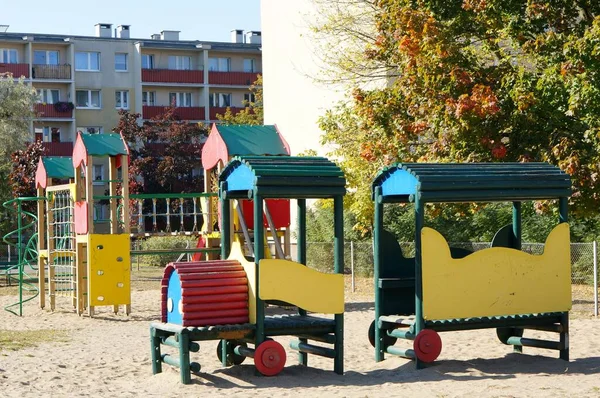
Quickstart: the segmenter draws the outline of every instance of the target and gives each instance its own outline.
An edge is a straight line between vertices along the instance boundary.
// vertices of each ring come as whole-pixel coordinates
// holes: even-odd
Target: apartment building
[[[118,109],[127,109],[141,114],[143,119],[149,119],[163,112],[165,107],[174,104],[178,115],[184,120],[209,123],[216,121],[216,115],[230,107],[234,113],[243,109],[243,100],[251,100],[249,88],[262,71],[261,32],[232,30],[230,42],[214,42],[179,40],[179,31],[164,30],[148,39],[132,38],[130,25],[119,25],[113,30],[112,24],[100,23],[95,25],[95,36],[77,36],[0,32],[0,73],[10,72],[16,77],[22,77],[39,92],[39,102],[36,106],[37,116],[31,127],[32,139],[42,140],[50,156],[70,156],[77,131],[88,133],[110,132],[118,123]]]

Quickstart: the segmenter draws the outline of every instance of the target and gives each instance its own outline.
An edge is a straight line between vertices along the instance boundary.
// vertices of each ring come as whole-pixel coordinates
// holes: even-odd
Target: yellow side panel
[[[88,253],[88,283],[89,305],[94,306],[119,305],[126,305],[131,303],[130,273],[130,239],[128,234],[115,234],[111,235],[97,234],[89,235],[89,242],[87,247]]]
[[[238,241],[233,242],[228,260],[236,260],[241,263],[246,273],[248,281],[249,311],[249,319],[250,323],[256,323],[256,271],[256,266],[254,262],[250,262],[245,259],[241,245],[242,244]]]
[[[280,300],[295,305],[308,311],[332,314],[340,314],[344,312],[344,279],[342,274],[328,274],[313,270],[299,263],[286,260],[274,259],[262,259],[259,264],[259,279],[260,299],[265,300]]]
[[[473,253],[462,259],[452,259],[448,245],[443,236],[431,228],[422,228],[423,312],[425,320],[434,320],[567,311],[571,309],[571,271],[569,226],[565,222],[555,227],[548,237],[543,255],[531,255],[518,250],[506,248],[489,248]]]

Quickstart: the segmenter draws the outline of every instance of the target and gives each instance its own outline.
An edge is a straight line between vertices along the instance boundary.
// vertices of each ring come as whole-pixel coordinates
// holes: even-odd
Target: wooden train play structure
[[[569,311],[571,307],[571,268],[569,227],[567,223],[568,198],[571,192],[570,177],[555,166],[538,163],[449,164],[399,163],[381,171],[372,184],[373,198],[375,206],[374,239],[375,317],[368,334],[375,349],[375,360],[382,361],[386,353],[415,359],[417,368],[435,360],[441,352],[442,342],[438,332],[473,329],[496,328],[499,340],[519,352],[526,346],[558,350],[561,359],[569,360]],[[463,249],[452,248],[439,232],[424,226],[424,212],[428,203],[475,202],[489,202],[493,201],[513,202],[513,222],[497,231],[490,248],[473,253]],[[532,255],[521,251],[521,203],[528,200],[558,200],[559,222],[549,235],[542,255]],[[405,258],[395,237],[383,227],[384,206],[388,203],[414,203],[415,225],[415,258]],[[525,330],[538,330],[558,333],[558,341],[522,337]],[[395,346],[397,339],[412,341],[412,348],[403,348]]]
[[[200,349],[197,341],[220,340],[217,355],[224,366],[239,364],[247,357],[253,358],[257,370],[264,375],[275,375],[283,369],[286,361],[285,349],[272,337],[287,335],[298,337],[290,346],[299,352],[299,362],[307,366],[309,354],[333,358],[335,373],[343,374],[343,323],[344,301],[343,260],[343,197],[345,193],[345,180],[343,172],[333,163],[324,158],[296,157],[285,156],[273,157],[234,157],[219,174],[219,193],[222,221],[221,242],[222,260],[204,262],[172,263],[166,266],[162,286],[162,322],[155,322],[150,325],[153,373],[161,373],[163,363],[179,367],[182,383],[190,383],[192,371],[199,371],[201,365],[190,360],[190,353]],[[298,214],[298,261],[265,258],[264,231],[262,223],[255,223],[252,261],[247,260],[243,253],[240,241],[230,230],[232,217],[230,201],[252,199],[254,220],[263,220],[264,201],[271,199],[296,199]],[[330,275],[306,268],[306,199],[333,198],[335,215],[334,230],[335,273]],[[297,314],[284,316],[268,316],[266,303],[273,305],[296,306]],[[175,357],[161,352],[162,344],[178,348],[179,355]],[[329,316],[314,316],[309,313],[332,314]]]

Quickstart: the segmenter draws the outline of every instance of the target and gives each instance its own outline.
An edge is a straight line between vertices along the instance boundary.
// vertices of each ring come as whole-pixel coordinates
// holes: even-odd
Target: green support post
[[[263,198],[254,191],[254,252],[255,256],[254,261],[256,265],[255,269],[256,297],[256,324],[255,347],[256,349],[265,339],[265,333],[264,324],[265,310],[263,301],[260,299],[260,295],[259,274],[260,276],[259,264],[260,260],[264,258],[264,241],[263,218]]]
[[[424,225],[424,204],[417,193],[415,196],[415,315],[414,332],[417,336],[424,327],[423,310],[422,276],[422,251],[421,232]],[[424,364],[417,358],[415,358],[417,369],[423,368]]]
[[[343,219],[343,196],[339,195],[334,197],[334,241],[335,263],[335,272],[343,275],[344,271],[344,242]],[[344,346],[343,342],[344,336],[344,319],[343,314],[334,314],[336,327],[335,329],[336,341],[334,345],[335,352],[334,367],[334,372],[341,375],[344,371],[343,362],[343,354]]]
[[[567,361],[569,360],[569,312],[564,312],[561,317],[561,326],[563,327],[563,331],[560,334],[560,348],[559,358]],[[559,200],[559,222],[564,223],[568,222],[568,197],[561,197]]]
[[[151,325],[150,330],[151,350],[152,368],[153,374],[157,374],[162,372],[161,347],[160,349],[161,339],[158,335],[157,337],[157,332],[155,328]]]
[[[181,382],[184,384],[190,384],[191,382],[190,358],[189,353],[189,342],[190,344],[189,336],[185,330],[180,333],[177,336],[179,340],[179,360],[181,376]]]
[[[375,189],[374,198],[374,230],[373,234],[374,244],[374,273],[375,309],[374,326],[375,332],[375,358],[376,362],[384,360],[384,353],[383,336],[379,327],[379,317],[381,316],[382,294],[381,289],[379,289],[379,275],[381,264],[381,248],[379,244],[383,227],[383,206],[384,206],[381,194],[381,187],[377,186]]]
[[[23,251],[22,232],[22,205],[21,200],[17,201],[18,207],[17,219],[18,223],[18,251],[18,259],[19,281],[19,316],[22,316],[23,312],[23,292],[22,294],[23,286],[23,275],[24,267],[23,260],[24,256],[22,252]]]
[[[231,242],[230,241],[230,217],[231,219],[230,210],[230,202],[226,198],[220,197],[221,215],[221,259],[225,259],[229,256]]]
[[[522,245],[522,221],[521,202],[515,201],[512,204],[512,214],[513,238],[513,248],[521,251]],[[518,353],[523,353],[523,346],[519,345],[513,345],[513,352]]]
[[[562,196],[559,200],[559,221],[560,223],[564,223],[568,222],[568,198]]]
[[[305,265],[307,264],[306,251],[306,199],[297,199],[297,246],[298,262]],[[300,365],[308,366],[308,353],[304,352],[298,351],[298,358]],[[299,315],[306,316],[307,314],[306,310],[299,308]],[[303,338],[299,338],[299,343],[307,344],[309,339]]]

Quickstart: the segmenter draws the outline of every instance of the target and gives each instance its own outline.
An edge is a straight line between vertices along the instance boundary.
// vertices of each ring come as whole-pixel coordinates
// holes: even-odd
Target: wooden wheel
[[[257,347],[255,351],[254,361],[257,369],[260,373],[266,376],[272,376],[276,375],[282,371],[285,365],[286,359],[286,352],[281,344],[273,340],[266,340]]]
[[[421,362],[430,363],[436,360],[442,349],[442,341],[439,335],[436,331],[429,329],[423,329],[416,337],[413,343],[413,348],[416,356]]]

